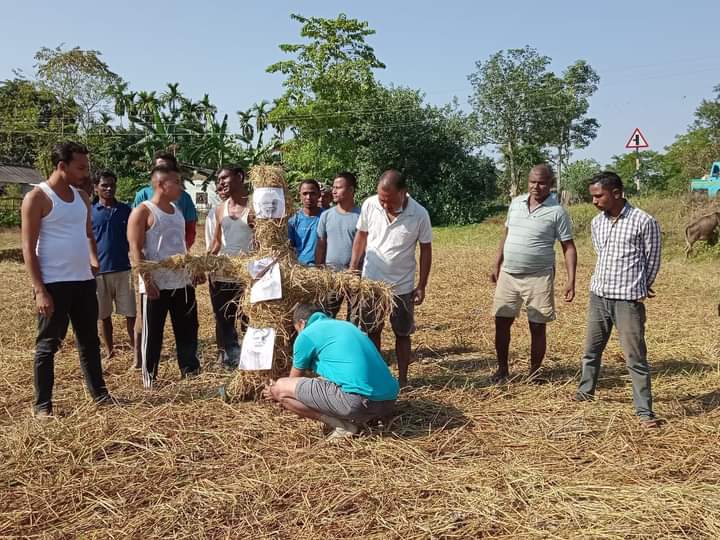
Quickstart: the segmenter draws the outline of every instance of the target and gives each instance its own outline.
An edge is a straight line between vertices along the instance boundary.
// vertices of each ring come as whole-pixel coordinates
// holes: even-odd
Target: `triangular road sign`
[[[625,148],[632,149],[644,148],[648,148],[649,144],[639,128],[635,128],[635,129],[625,146]]]

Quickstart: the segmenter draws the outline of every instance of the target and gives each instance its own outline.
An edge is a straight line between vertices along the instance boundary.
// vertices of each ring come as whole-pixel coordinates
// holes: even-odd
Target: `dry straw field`
[[[418,313],[418,330],[414,343],[418,360],[410,369],[411,389],[402,392],[395,421],[385,431],[333,445],[324,441],[319,427],[263,403],[226,404],[216,396],[216,388],[229,378],[215,367],[208,289],[199,294],[204,375],[195,380],[179,381],[169,340],[157,390],[145,392],[127,350],[105,365],[108,385],[124,405],[100,410],[89,404],[82,385],[73,343],[69,338],[56,359],[56,419],[42,424],[30,417],[34,320],[28,281],[20,264],[10,261],[0,263],[2,283],[0,355],[0,537],[47,538],[589,538],[720,538],[720,388],[717,250],[703,249],[689,264],[682,258],[681,229],[692,209],[680,201],[645,200],[640,205],[659,215],[667,248],[654,299],[648,303],[648,339],[657,413],[668,421],[660,430],[643,430],[632,415],[630,386],[616,337],[607,350],[598,402],[583,404],[572,402],[583,338],[587,287],[594,259],[587,239],[592,207],[575,207],[579,252],[578,296],[573,304],[559,306],[559,320],[550,326],[548,357],[539,382],[523,380],[529,354],[527,325],[523,320],[513,328],[513,369],[518,378],[503,387],[488,384],[494,366],[491,286],[486,276],[501,226],[498,219],[473,227],[437,230],[429,297]]]

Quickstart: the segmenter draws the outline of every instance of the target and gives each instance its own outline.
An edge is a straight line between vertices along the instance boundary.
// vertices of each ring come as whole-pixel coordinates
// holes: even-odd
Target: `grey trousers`
[[[591,293],[587,316],[587,326],[580,384],[577,393],[578,399],[589,399],[594,395],[600,371],[602,354],[611,334],[613,325],[617,327],[620,341],[629,374],[631,378],[633,391],[633,399],[637,415],[642,418],[653,418],[650,371],[647,361],[647,350],[644,336],[646,316],[645,307],[643,302],[607,299]]]

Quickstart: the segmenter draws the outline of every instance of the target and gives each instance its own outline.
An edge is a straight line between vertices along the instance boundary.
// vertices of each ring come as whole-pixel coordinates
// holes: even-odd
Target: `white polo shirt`
[[[409,196],[405,210],[391,223],[387,214],[380,204],[377,195],[367,199],[363,204],[357,226],[357,230],[368,233],[366,251],[362,276],[366,278],[385,282],[391,285],[396,296],[411,293],[414,287],[416,264],[415,252],[417,243],[427,244],[432,242],[432,232],[429,214],[422,206]]]

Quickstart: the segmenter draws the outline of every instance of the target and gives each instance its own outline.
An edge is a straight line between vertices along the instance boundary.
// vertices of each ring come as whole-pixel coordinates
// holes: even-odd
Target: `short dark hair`
[[[172,168],[176,171],[178,171],[178,162],[176,156],[170,152],[162,150],[154,153],[152,162],[153,168],[157,161],[161,159],[168,162],[172,164]]]
[[[104,178],[112,178],[117,184],[117,178],[116,174],[112,171],[108,170],[103,170],[95,176],[94,183],[95,185],[99,184],[100,180]]]
[[[216,172],[216,176],[219,176],[223,171],[227,171],[233,174],[233,175],[237,175],[241,176],[244,181],[246,177],[246,174],[243,168],[239,166],[235,165],[222,165]]]
[[[546,176],[550,179],[553,184],[557,180],[552,166],[546,163],[535,164],[531,169],[530,172],[531,174],[534,170],[540,172]]]
[[[302,180],[299,186],[301,188],[304,184],[309,184],[314,186],[319,193],[321,191],[320,186],[317,180],[313,179],[306,179]]]
[[[401,172],[395,169],[389,169],[382,173],[378,180],[378,184],[384,184],[394,188],[394,189],[399,191],[407,189],[407,184],[405,179]]]
[[[88,155],[89,152],[86,146],[72,141],[68,141],[56,144],[52,149],[51,154],[51,161],[53,168],[57,168],[57,166],[60,162],[69,163],[73,159],[75,154]]]
[[[349,186],[350,185],[355,190],[357,186],[357,180],[355,175],[350,172],[344,171],[337,174],[334,178],[343,178]]]
[[[177,169],[170,166],[164,165],[157,165],[152,168],[150,175],[153,176],[156,174],[165,174],[174,173],[178,174],[179,172]]]
[[[300,303],[294,308],[293,317],[293,326],[301,321],[307,321],[314,313],[319,312],[324,312],[322,308],[316,304],[304,303]]]
[[[614,189],[624,190],[623,182],[617,173],[610,171],[603,171],[592,176],[588,182],[588,185],[600,184],[605,190],[611,191]]]

